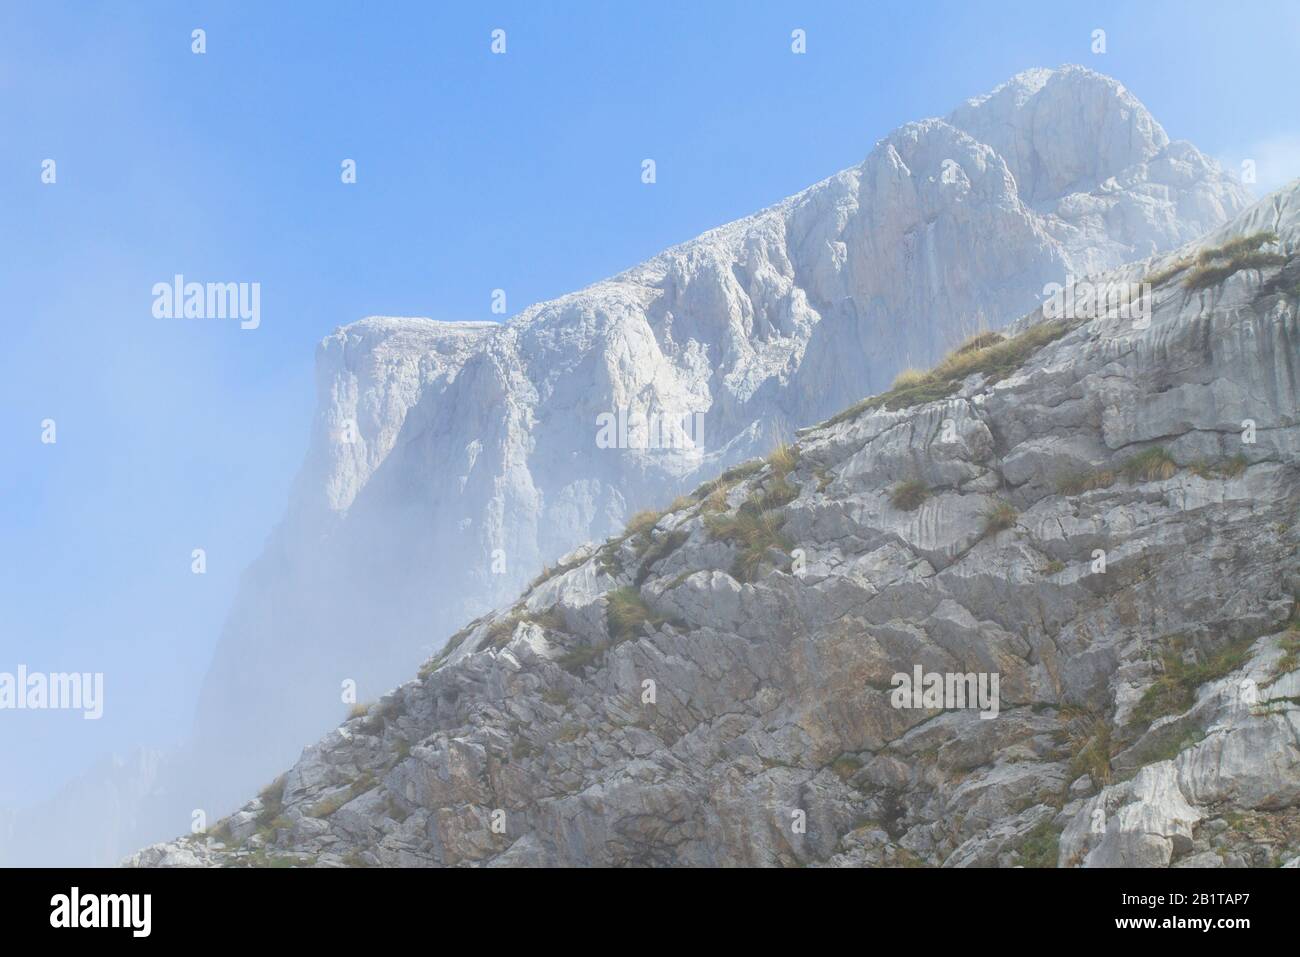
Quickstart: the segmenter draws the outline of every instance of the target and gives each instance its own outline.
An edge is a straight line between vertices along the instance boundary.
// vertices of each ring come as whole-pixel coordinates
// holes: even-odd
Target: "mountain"
[[[665,504],[703,479],[888,384],[905,365],[928,365],[971,331],[997,328],[1034,307],[1046,283],[1092,274],[1192,240],[1239,213],[1248,201],[1240,187],[1190,144],[1171,141],[1149,112],[1116,81],[1078,67],[1029,71],[942,118],[909,123],[877,143],[865,161],[757,214],[718,228],[608,280],[528,309],[502,325],[372,317],[336,331],[318,351],[318,404],[307,458],[285,519],[243,581],[201,696],[198,752],[219,771],[210,787],[213,805],[235,800],[253,780],[264,780],[343,714],[340,687],[353,680],[363,702],[395,684],[467,620],[509,600],[544,567],[582,543],[612,535],[639,509]],[[601,420],[676,417],[702,425],[689,447],[602,448]]]
[[[146,848],[132,865],[553,865],[1300,866],[1300,199],[1300,180],[1195,243],[1074,286],[998,333],[981,332],[925,373],[913,373],[800,434],[796,443],[727,471],[660,511],[638,516],[619,536],[571,555],[516,600],[464,629],[412,679],[305,750],[291,769],[209,835]],[[1035,191],[1075,173],[1036,166]]]
[[[60,789],[53,797],[32,807],[0,811],[0,861],[7,866],[77,867],[92,862],[101,866],[122,859],[122,848],[158,840],[159,824],[169,819],[163,815],[177,803],[164,789],[168,778],[167,755],[160,750],[139,748],[126,755],[108,757]],[[105,820],[114,822],[111,828],[95,826]]]
[[[1120,83],[1077,67],[1027,72],[941,118],[907,124],[877,143],[866,160],[758,214],[709,232],[605,282],[526,310],[505,324],[374,317],[339,329],[320,343],[317,355],[317,405],[308,452],[283,519],[243,578],[200,698],[194,743],[130,786],[108,765],[81,778],[54,806],[19,810],[0,826],[0,862],[41,864],[42,839],[97,851],[82,862],[108,865],[142,843],[186,828],[196,806],[212,816],[233,807],[345,714],[340,685],[352,679],[363,702],[396,685],[471,618],[512,600],[527,582],[569,550],[618,531],[639,508],[661,507],[698,483],[862,397],[886,389],[900,368],[927,365],[974,330],[999,327],[1035,307],[1045,284],[1100,272],[1194,239],[1240,212],[1248,202],[1241,188],[1190,144],[1174,141]],[[599,417],[646,413],[703,413],[698,443],[679,449],[602,448]],[[129,800],[92,805],[103,791],[152,796],[145,811]]]

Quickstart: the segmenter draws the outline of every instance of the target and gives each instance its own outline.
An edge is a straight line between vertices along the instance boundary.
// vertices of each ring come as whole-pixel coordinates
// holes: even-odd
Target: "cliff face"
[[[131,864],[491,865],[1273,865],[1300,861],[1300,284],[1300,183],[1262,201],[1188,248],[1110,272],[1107,281],[1152,284],[1149,314],[1112,304],[1096,313],[1046,320],[1040,310],[877,397],[801,433],[795,445],[727,473],[605,543],[575,552],[513,604],[467,627],[413,679],[310,747],[287,773],[210,835],[144,849]],[[929,676],[971,678],[972,700],[926,697]],[[1082,173],[1037,165],[1034,193]],[[538,326],[525,321],[499,335],[519,342]],[[923,685],[900,695],[900,675]]]
[[[103,760],[42,803],[13,811],[0,810],[0,865],[54,867],[109,866],[121,860],[125,849],[158,839],[161,816],[176,803],[176,796],[162,791],[171,770],[166,753],[155,750],[138,749],[125,756],[114,756]],[[113,827],[95,827],[100,821],[113,821]]]
[[[717,229],[603,283],[528,309],[504,325],[371,318],[335,332],[319,350],[319,408],[310,451],[286,520],[245,579],[203,692],[199,748],[235,787],[274,770],[340,715],[339,683],[354,679],[364,699],[392,686],[468,619],[511,599],[542,567],[575,546],[616,532],[636,509],[665,503],[705,478],[888,384],[900,367],[929,364],[972,330],[999,326],[1034,307],[1045,283],[1107,269],[1193,239],[1241,211],[1246,201],[1240,189],[1188,143],[1172,143],[1149,113],[1117,83],[1081,68],[1029,72],[944,118],[908,124],[879,142],[865,161],[759,214]],[[702,442],[674,451],[600,447],[599,415],[702,414]],[[233,797],[213,782],[212,804]]]

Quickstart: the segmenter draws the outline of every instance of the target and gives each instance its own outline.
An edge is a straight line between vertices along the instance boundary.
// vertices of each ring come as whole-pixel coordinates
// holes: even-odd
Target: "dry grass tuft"
[[[1143,451],[1125,461],[1121,469],[1125,477],[1131,482],[1163,481],[1172,477],[1177,471],[1178,465],[1168,451],[1162,447],[1157,446]]]
[[[891,503],[897,508],[906,511],[912,511],[919,507],[929,496],[929,489],[921,479],[907,479],[896,485],[890,494]]]

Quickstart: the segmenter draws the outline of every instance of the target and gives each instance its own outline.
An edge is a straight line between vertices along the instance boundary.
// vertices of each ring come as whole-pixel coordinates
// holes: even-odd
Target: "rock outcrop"
[[[234,797],[221,788],[273,770],[341,716],[340,683],[351,679],[367,699],[396,683],[470,618],[508,601],[547,564],[582,543],[614,534],[637,509],[664,504],[720,469],[771,448],[774,442],[887,385],[904,365],[928,365],[972,331],[999,327],[1034,307],[1046,283],[1102,271],[1194,239],[1240,212],[1248,202],[1241,189],[1189,143],[1172,142],[1143,106],[1113,80],[1077,67],[1028,72],[943,118],[907,124],[878,143],[866,160],[758,214],[712,231],[605,282],[526,310],[504,325],[370,318],[330,335],[319,351],[319,405],[311,445],[287,518],[244,580],[202,694],[198,751],[221,773],[210,789],[212,806]],[[599,416],[701,416],[702,432],[690,448],[601,448]]]
[[[144,849],[133,865],[629,865],[1226,866],[1295,864],[1300,836],[1300,182],[1186,248],[1110,272],[1112,289],[1150,283],[1150,312],[1110,304],[1096,315],[1028,316],[953,353],[938,366],[799,434],[796,444],[726,472],[658,513],[637,516],[617,538],[570,554],[512,604],[469,625],[411,679],[305,750],[292,768],[211,834]],[[1033,96],[1014,85],[964,109],[992,111],[1010,156],[1032,149],[1038,125],[1005,123],[1006,100]],[[1029,163],[1026,188],[1035,199],[1097,174],[1096,167]],[[911,676],[938,675],[947,695],[899,694]],[[1114,149],[1151,128],[1137,117],[1128,127],[1101,125]],[[520,342],[538,327],[527,320],[492,339]]]

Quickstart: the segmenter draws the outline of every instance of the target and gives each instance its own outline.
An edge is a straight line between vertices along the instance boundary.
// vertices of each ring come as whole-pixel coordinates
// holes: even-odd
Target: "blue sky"
[[[0,712],[0,806],[36,801],[110,751],[180,739],[239,576],[279,517],[305,445],[313,400],[312,349],[334,327],[374,313],[489,320],[491,290],[505,288],[510,313],[628,267],[666,246],[758,209],[858,161],[898,123],[940,113],[1029,67],[1078,62],[1123,80],[1171,133],[1224,160],[1257,157],[1265,185],[1300,175],[1300,128],[1290,100],[1300,42],[1300,7],[1293,3],[882,4],[688,3],[14,3],[0,7],[0,297],[6,308],[0,364],[0,669],[104,671],[106,717],[94,723],[68,713]],[[150,288],[179,272],[193,279],[261,283],[262,327],[153,319]],[[207,549],[208,575],[190,574],[190,551]],[[808,54],[790,54],[790,30],[807,30]],[[358,161],[358,184],[340,184],[342,159]],[[490,54],[489,33],[507,30],[507,55]],[[39,443],[44,418],[57,420],[58,444]],[[639,163],[655,158],[659,182],[643,186]],[[39,182],[43,159],[57,160],[57,184]],[[1106,29],[1107,53],[1089,52],[1092,29]],[[207,53],[192,54],[190,33],[206,29]]]

